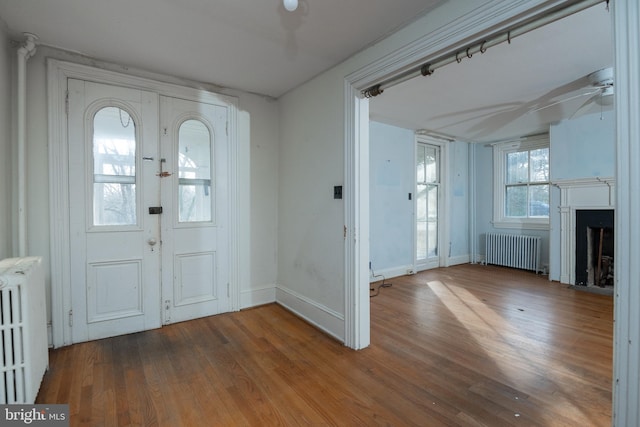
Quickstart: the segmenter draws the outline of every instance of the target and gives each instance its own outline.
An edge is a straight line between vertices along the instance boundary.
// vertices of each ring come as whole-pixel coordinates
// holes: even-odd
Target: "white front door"
[[[227,118],[229,109],[225,106],[209,104],[168,97],[161,97],[161,151],[163,170],[166,176],[162,180],[162,196],[164,211],[162,218],[162,246],[163,320],[164,324],[182,321],[229,311],[229,254],[227,250],[229,235],[228,199],[229,193],[227,160],[228,156]]]
[[[159,203],[159,184],[155,162],[148,160],[158,158],[158,95],[154,93],[69,79],[69,176],[71,289],[72,309],[69,315],[73,343],[155,328],[161,326],[160,309],[160,252],[157,243],[159,230],[157,216],[149,214],[148,208]]]
[[[69,187],[71,311],[69,315],[72,343],[152,329],[168,323],[216,314],[230,309],[228,293],[228,228],[227,107],[162,97],[152,92],[69,79]]]

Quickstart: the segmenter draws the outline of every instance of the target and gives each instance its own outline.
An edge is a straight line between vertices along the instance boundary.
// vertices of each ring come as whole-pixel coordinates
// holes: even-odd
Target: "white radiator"
[[[34,404],[44,374],[48,366],[48,342],[47,337],[44,274],[40,257],[9,258],[0,262],[0,404],[15,403]]]
[[[485,263],[540,272],[540,260],[541,238],[536,236],[529,236],[510,234],[486,233],[486,240]]]

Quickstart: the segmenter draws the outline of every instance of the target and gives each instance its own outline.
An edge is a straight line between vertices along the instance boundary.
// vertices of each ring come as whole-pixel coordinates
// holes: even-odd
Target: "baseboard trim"
[[[457,265],[466,264],[470,263],[470,255],[459,255],[461,256],[451,257],[448,260],[448,266],[452,266]]]
[[[271,285],[260,288],[241,291],[240,298],[240,308],[244,309],[276,302],[276,285]]]
[[[404,266],[394,267],[378,271],[378,270],[375,271],[376,275],[372,276],[370,275],[369,279],[370,283],[376,282],[382,280],[383,275],[385,279],[390,279],[396,277],[404,276],[405,275],[414,274],[414,270],[412,265],[406,265]],[[447,259],[446,258],[447,266],[451,266],[470,263],[470,255],[459,255],[461,256],[451,257]]]
[[[285,308],[341,342],[344,342],[344,335],[345,321],[343,315],[320,304],[294,291],[281,286],[276,287],[276,302]]]
[[[388,279],[403,276],[409,274],[413,274],[413,265],[408,265],[404,266],[395,267],[381,270],[375,270],[375,276],[370,275],[369,279],[370,283],[376,282],[382,280],[383,278]]]

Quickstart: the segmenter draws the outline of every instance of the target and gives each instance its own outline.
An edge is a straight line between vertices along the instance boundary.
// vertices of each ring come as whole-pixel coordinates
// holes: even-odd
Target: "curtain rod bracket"
[[[371,98],[379,95],[383,93],[385,91],[382,89],[380,84],[378,84],[362,91],[363,96],[367,98]]]
[[[430,63],[423,65],[421,68],[421,74],[424,76],[429,76],[433,74],[434,70],[432,69],[431,68],[431,64]]]

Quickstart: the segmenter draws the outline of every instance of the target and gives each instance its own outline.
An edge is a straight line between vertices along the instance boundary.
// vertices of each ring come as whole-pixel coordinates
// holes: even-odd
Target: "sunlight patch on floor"
[[[498,370],[506,376],[512,387],[516,388],[522,384],[539,384],[541,378],[553,384],[553,401],[549,403],[560,413],[573,413],[574,418],[582,418],[588,423],[589,419],[588,408],[582,407],[585,403],[573,398],[571,394],[562,390],[562,377],[567,376],[575,377],[576,373],[563,366],[558,366],[540,346],[544,343],[526,337],[514,326],[466,289],[456,286],[450,286],[440,281],[430,281],[426,284],[466,330],[473,340],[473,344],[478,346],[491,358]],[[550,364],[554,365],[551,372],[543,367]],[[535,354],[535,361],[527,354],[528,350]]]

